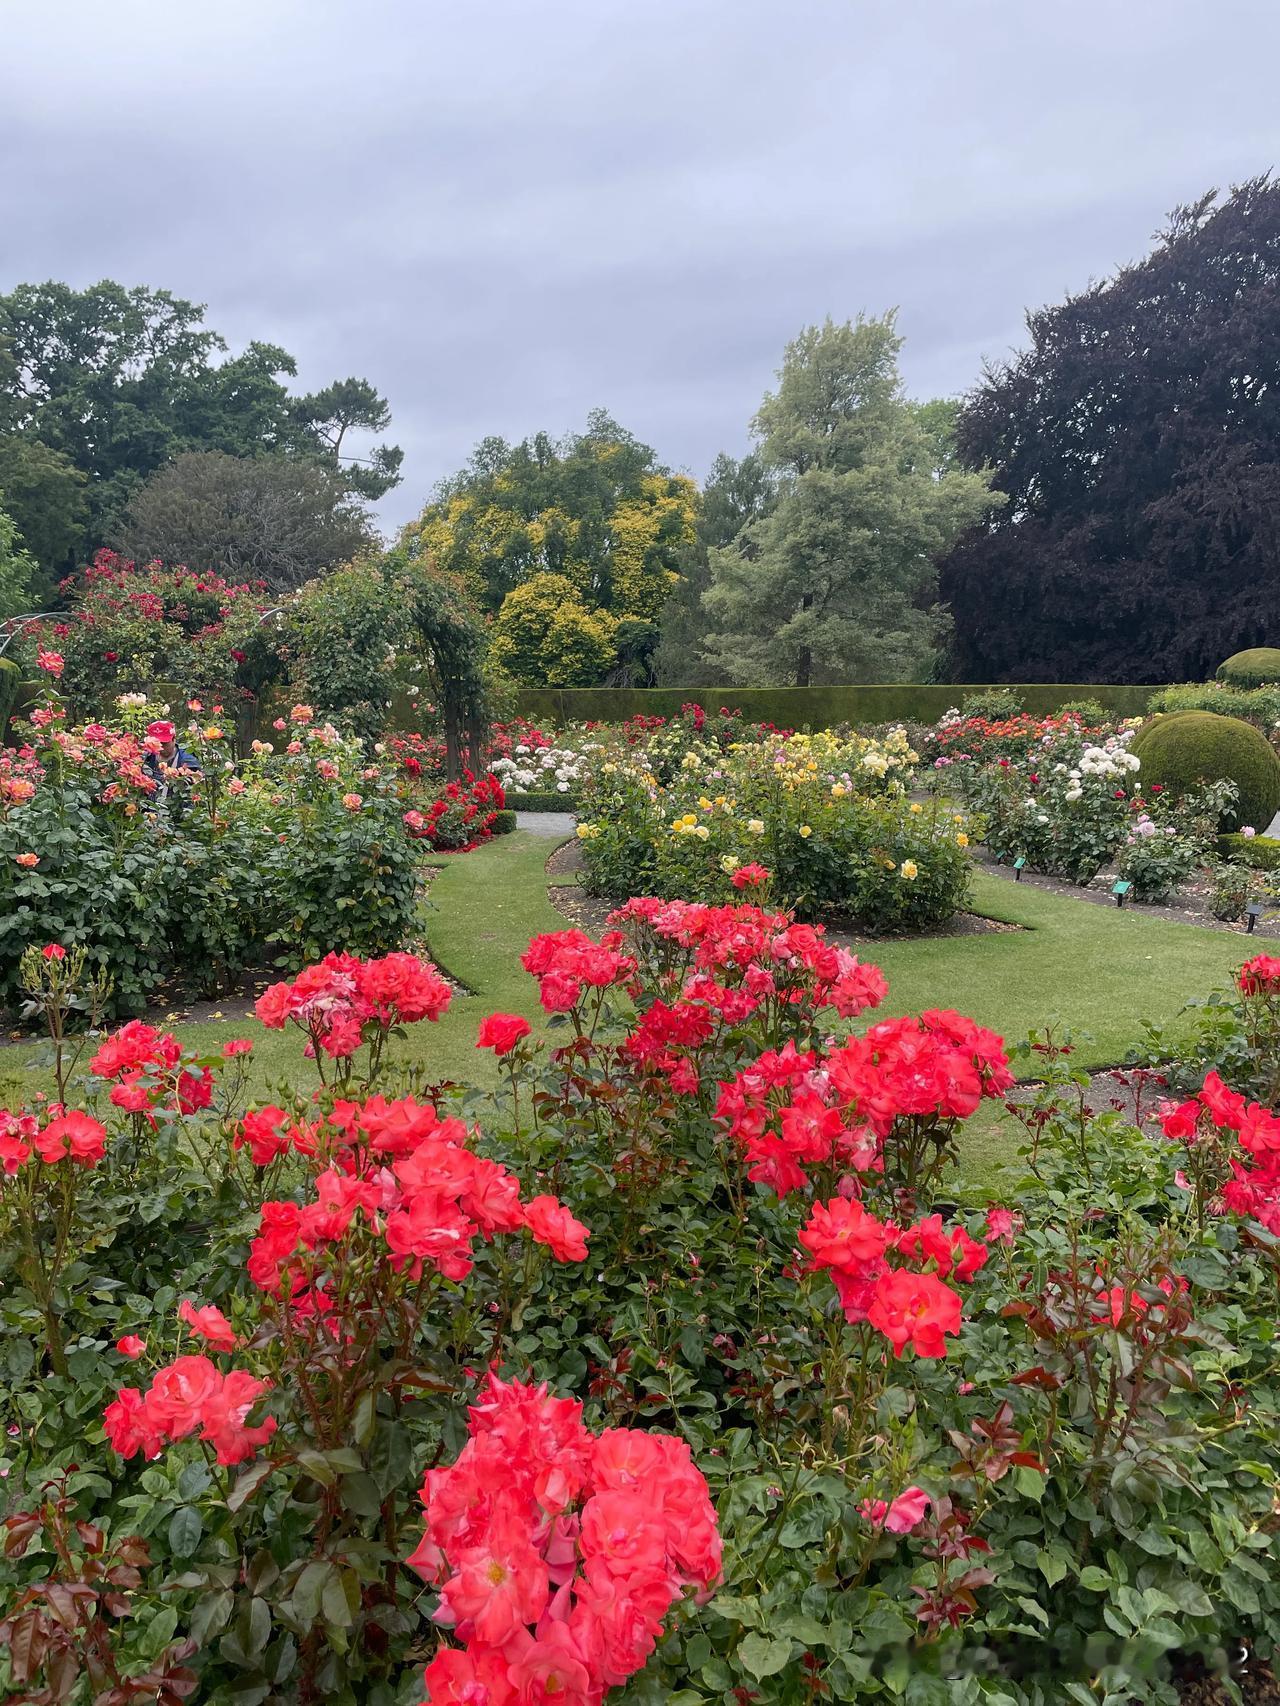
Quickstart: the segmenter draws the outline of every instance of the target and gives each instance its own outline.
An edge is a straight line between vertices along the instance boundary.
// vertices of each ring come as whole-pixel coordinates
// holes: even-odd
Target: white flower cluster
[[[563,748],[552,747],[535,750],[522,743],[515,748],[511,757],[494,759],[489,768],[498,778],[504,789],[518,793],[547,792],[569,793],[581,774],[581,760],[578,754]]]
[[[1126,737],[1111,737],[1103,746],[1085,745],[1075,766],[1068,773],[1069,785],[1063,797],[1068,801],[1077,801],[1083,797],[1082,781],[1086,776],[1112,780],[1125,777],[1141,768],[1141,760],[1126,748]]]

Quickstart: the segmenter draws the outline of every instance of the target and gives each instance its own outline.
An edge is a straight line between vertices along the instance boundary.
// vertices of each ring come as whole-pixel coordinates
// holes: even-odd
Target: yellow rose
[[[914,861],[907,860],[902,863],[900,870],[900,875],[905,879],[909,881],[914,880],[918,875],[918,867]]]
[[[914,802],[910,805],[909,810],[912,815],[920,815],[923,810],[923,806],[919,802]]]
[[[764,833],[765,829],[765,823],[756,817],[748,821],[747,826],[748,831],[754,835],[759,835]]]
[[[812,832],[811,826],[807,824],[802,824],[799,828],[798,832],[801,838],[807,839],[811,836]]]
[[[706,825],[700,825],[692,832],[700,839],[705,840],[709,838],[710,832]]]
[[[837,783],[832,786],[831,793],[834,798],[843,798],[847,792],[845,785],[841,783]]]
[[[967,834],[963,832],[958,832],[955,838],[956,844],[963,849],[969,845],[969,838]]]
[[[727,874],[730,874],[738,868],[739,863],[738,859],[730,855],[724,855],[720,862],[722,870]]]

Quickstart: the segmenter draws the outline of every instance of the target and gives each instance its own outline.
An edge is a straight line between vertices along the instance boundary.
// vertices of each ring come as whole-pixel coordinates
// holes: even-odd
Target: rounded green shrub
[[[1223,780],[1234,781],[1239,791],[1238,804],[1224,815],[1220,827],[1229,833],[1246,824],[1265,831],[1280,805],[1280,762],[1267,739],[1258,729],[1240,719],[1199,711],[1185,711],[1155,718],[1138,731],[1130,748],[1141,760],[1140,784],[1145,791],[1156,783],[1180,796],[1203,784]]]
[[[1280,648],[1256,647],[1237,652],[1220,665],[1216,673],[1218,679],[1237,687],[1251,688],[1280,683]]]

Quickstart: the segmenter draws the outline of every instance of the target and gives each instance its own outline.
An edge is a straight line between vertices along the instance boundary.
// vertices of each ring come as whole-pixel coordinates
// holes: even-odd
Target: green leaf
[[[737,1650],[737,1659],[742,1668],[757,1681],[780,1672],[790,1660],[792,1645],[789,1640],[772,1640],[755,1633],[750,1633],[744,1637]]]
[[[354,1612],[359,1604],[359,1587],[353,1572],[345,1571],[340,1574],[334,1569],[324,1584],[321,1597],[321,1611],[326,1623],[335,1628],[349,1628],[354,1620]],[[354,1596],[355,1605],[351,1603]]]
[[[186,1559],[194,1555],[203,1534],[203,1520],[200,1512],[192,1506],[183,1506],[174,1512],[169,1524],[168,1535],[169,1547],[175,1558]]]
[[[1080,1585],[1088,1590],[1096,1592],[1111,1592],[1115,1585],[1111,1576],[1105,1571],[1096,1566],[1091,1565],[1083,1568],[1080,1572],[1079,1577]]]
[[[1068,1563],[1056,1550],[1042,1549],[1036,1553],[1037,1564],[1048,1585],[1052,1587],[1067,1573]]]
[[[232,1512],[238,1511],[271,1474],[273,1467],[272,1463],[266,1460],[251,1465],[238,1477],[227,1498],[227,1509]]]

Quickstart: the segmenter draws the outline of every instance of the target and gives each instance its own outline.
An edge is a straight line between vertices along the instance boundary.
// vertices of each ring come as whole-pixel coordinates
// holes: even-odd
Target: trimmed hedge
[[[1242,688],[1252,688],[1280,683],[1280,648],[1256,647],[1237,652],[1220,665],[1216,673],[1217,679]]]
[[[1239,787],[1239,804],[1222,819],[1221,828],[1229,832],[1246,825],[1266,830],[1280,805],[1280,762],[1265,736],[1254,726],[1239,719],[1201,711],[1181,711],[1155,718],[1138,731],[1129,749],[1141,759],[1141,787],[1157,783],[1180,795],[1203,783],[1229,779]]]
[[[554,791],[543,791],[524,793],[504,789],[504,795],[508,808],[519,811],[542,812],[576,812],[578,803],[572,794],[564,794]]]
[[[514,832],[517,827],[515,810],[510,808],[504,808],[494,814],[490,827],[491,834],[496,837]]]
[[[1264,871],[1273,871],[1280,867],[1280,839],[1260,835],[1248,838],[1236,833],[1219,836],[1218,849],[1220,857]]]
[[[821,729],[844,723],[867,725],[897,722],[931,723],[970,694],[994,691],[990,684],[941,684],[892,683],[791,688],[620,689],[598,688],[519,690],[518,712],[536,722],[562,725],[574,721],[622,722],[636,715],[676,716],[685,702],[699,703],[712,715],[722,707],[741,711],[746,720],[796,729]],[[1008,683],[1034,715],[1047,715],[1066,702],[1088,697],[1099,700],[1115,718],[1142,716],[1154,688],[1148,686]]]

